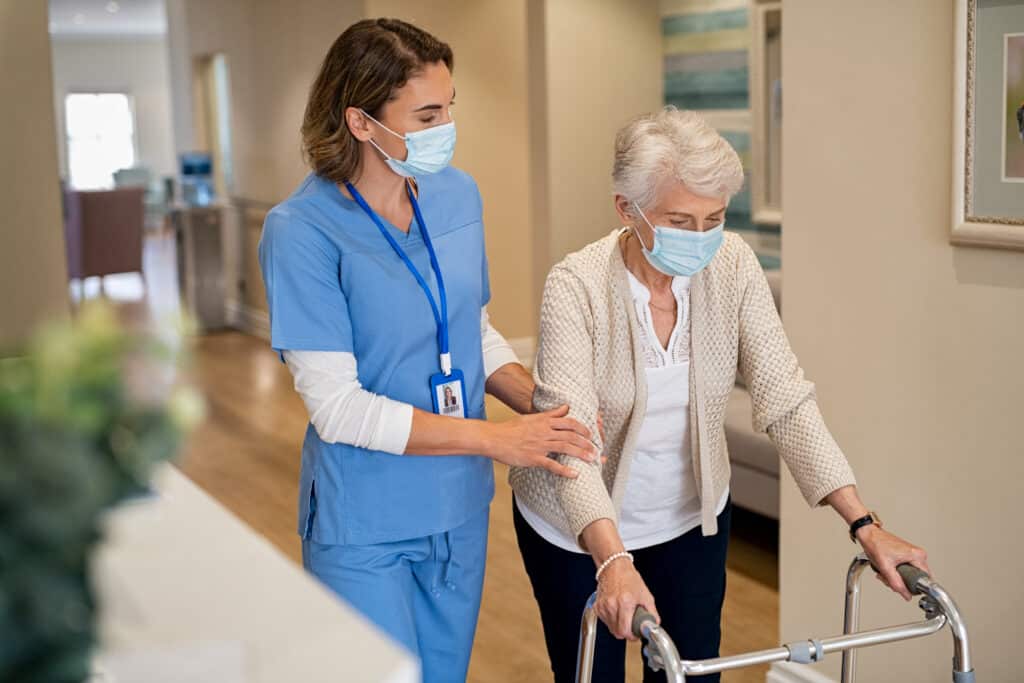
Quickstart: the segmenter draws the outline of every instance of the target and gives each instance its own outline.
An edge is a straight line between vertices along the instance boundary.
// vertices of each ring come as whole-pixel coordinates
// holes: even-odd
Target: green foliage
[[[0,680],[30,683],[82,682],[88,675],[94,639],[94,602],[88,572],[89,555],[101,537],[101,514],[126,497],[144,493],[153,465],[173,457],[186,431],[202,417],[202,401],[189,387],[175,386],[181,360],[180,343],[124,330],[108,307],[97,303],[84,308],[75,323],[49,325],[36,336],[23,357],[0,361]]]

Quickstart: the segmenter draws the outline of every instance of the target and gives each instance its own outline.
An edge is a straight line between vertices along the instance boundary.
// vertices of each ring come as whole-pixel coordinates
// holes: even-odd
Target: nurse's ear
[[[348,107],[345,111],[345,120],[349,131],[356,139],[362,142],[367,142],[373,137],[374,133],[371,127],[372,124],[369,118],[358,107]]]

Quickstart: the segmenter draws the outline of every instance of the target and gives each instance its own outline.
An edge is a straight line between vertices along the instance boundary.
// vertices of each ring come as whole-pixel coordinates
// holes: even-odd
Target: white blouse
[[[647,407],[637,440],[618,520],[619,534],[627,550],[640,549],[668,541],[701,525],[701,507],[699,493],[690,456],[689,411],[689,281],[687,277],[673,277],[672,290],[676,299],[676,321],[666,348],[662,347],[655,331],[649,306],[651,293],[632,273],[628,273],[635,313],[640,323],[647,387]],[[565,550],[583,552],[575,540],[563,531],[548,523],[517,499],[516,503],[525,520],[547,541]],[[718,503],[717,512],[721,512],[728,498],[727,490]]]

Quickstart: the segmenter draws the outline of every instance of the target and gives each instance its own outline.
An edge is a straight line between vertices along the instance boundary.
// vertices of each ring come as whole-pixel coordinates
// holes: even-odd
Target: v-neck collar
[[[420,234],[421,227],[416,219],[414,210],[407,231],[403,231],[396,225],[379,214],[376,214],[381,222],[398,243],[402,245],[423,240]],[[333,196],[347,208],[355,211],[372,221],[354,199],[346,196],[339,185],[326,179],[319,178],[333,189]],[[423,187],[422,181],[415,180],[413,190],[420,205],[421,214],[425,214]]]

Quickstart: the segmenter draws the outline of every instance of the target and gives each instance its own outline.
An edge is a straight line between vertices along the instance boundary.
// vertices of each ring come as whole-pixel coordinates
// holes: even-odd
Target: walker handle
[[[910,593],[914,595],[923,594],[924,591],[919,584],[920,579],[931,579],[930,574],[909,563],[897,565],[896,570],[900,575]]]
[[[632,629],[633,635],[639,638],[644,636],[642,628],[643,624],[649,622],[653,625],[658,624],[653,614],[641,605],[637,605],[632,622]]]

